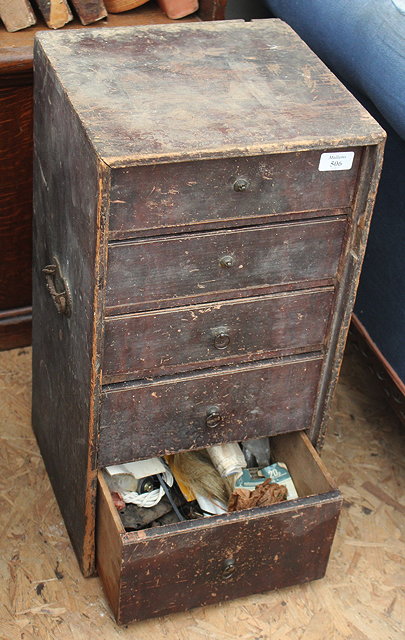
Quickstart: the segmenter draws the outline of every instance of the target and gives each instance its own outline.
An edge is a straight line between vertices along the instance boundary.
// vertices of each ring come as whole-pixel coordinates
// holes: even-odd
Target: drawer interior
[[[271,438],[272,458],[286,463],[298,493],[298,498],[266,507],[185,521],[160,527],[126,533],[101,471],[98,477],[97,560],[99,573],[112,608],[119,622],[124,623],[132,620],[155,616],[221,600],[277,588],[322,577],[325,570],[341,504],[341,497],[332,479],[305,433],[293,433]],[[228,576],[229,564],[235,569]]]

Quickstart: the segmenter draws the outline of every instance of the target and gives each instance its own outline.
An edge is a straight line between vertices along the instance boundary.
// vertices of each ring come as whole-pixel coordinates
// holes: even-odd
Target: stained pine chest
[[[33,425],[70,537],[85,576],[98,570],[117,620],[121,623],[319,578],[324,574],[342,498],[316,452],[323,440],[327,415],[341,360],[364,251],[382,158],[384,132],[289,27],[276,19],[144,27],[39,34],[35,49],[35,170],[33,354]],[[285,503],[128,533],[123,528],[99,470],[104,466],[268,435],[276,455],[288,464],[300,498]]]

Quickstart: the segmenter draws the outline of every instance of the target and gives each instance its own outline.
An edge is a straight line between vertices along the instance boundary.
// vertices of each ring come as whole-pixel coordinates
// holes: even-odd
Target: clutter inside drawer
[[[125,531],[131,531],[161,526],[184,520],[200,518],[258,507],[263,507],[299,497],[285,463],[271,459],[269,438],[261,438],[239,443],[231,443],[213,446],[205,449],[168,455],[163,458],[155,458],[106,467],[103,472],[114,503],[120,515]]]

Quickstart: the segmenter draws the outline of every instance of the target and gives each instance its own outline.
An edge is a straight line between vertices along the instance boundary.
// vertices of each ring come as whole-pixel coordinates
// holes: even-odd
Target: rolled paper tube
[[[237,443],[226,443],[228,444],[217,445],[207,448],[207,451],[213,464],[217,470],[221,477],[227,477],[236,474],[240,475],[242,471],[242,468],[245,468],[247,463],[241,450]]]

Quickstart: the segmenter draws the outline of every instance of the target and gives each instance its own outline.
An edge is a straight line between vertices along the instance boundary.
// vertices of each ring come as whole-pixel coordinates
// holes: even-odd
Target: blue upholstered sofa
[[[405,386],[405,0],[264,0],[272,15],[286,21],[346,85],[380,123],[388,134],[383,170],[355,307],[355,321],[403,394]]]

